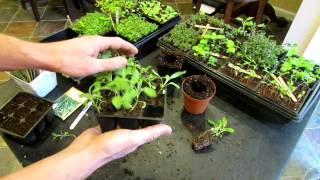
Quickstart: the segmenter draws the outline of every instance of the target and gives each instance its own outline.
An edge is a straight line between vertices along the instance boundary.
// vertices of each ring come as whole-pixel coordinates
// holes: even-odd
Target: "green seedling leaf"
[[[112,99],[112,105],[118,110],[120,110],[122,106],[122,97],[120,96],[114,96]]]
[[[224,128],[225,133],[226,132],[233,133],[236,131],[232,128]]]
[[[175,72],[175,73],[171,75],[169,79],[171,80],[181,76],[187,73],[185,72],[187,71],[178,71],[180,72]]]
[[[153,89],[148,87],[144,87],[142,90],[147,96],[153,98],[157,97],[157,92]]]
[[[171,82],[169,82],[168,85],[171,85],[177,88],[178,89],[180,89],[180,86],[175,83]]]

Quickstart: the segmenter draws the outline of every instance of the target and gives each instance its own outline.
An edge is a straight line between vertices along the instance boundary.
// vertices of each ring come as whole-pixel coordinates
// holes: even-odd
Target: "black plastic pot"
[[[106,114],[96,113],[96,119],[97,119],[103,133],[104,132],[109,131],[115,129],[118,125],[120,128],[129,129],[137,129],[142,128],[153,125],[163,122],[166,110],[166,101],[167,97],[166,95],[162,97],[163,105],[165,106],[161,107],[147,104],[145,108],[141,111],[139,115],[135,117],[116,115],[115,115],[111,113]]]
[[[47,128],[51,126],[52,121],[53,117],[52,106],[53,103],[30,94],[22,92],[18,94],[0,110],[1,117],[0,126],[1,131],[14,139],[26,144],[30,144],[35,142],[41,139],[41,137],[45,132]],[[14,110],[11,109],[16,106]]]
[[[215,79],[216,82],[219,82],[227,86],[222,86],[229,89],[220,89],[217,91],[223,91],[231,89],[233,91],[239,92],[239,95],[243,96],[249,99],[255,103],[257,108],[258,107],[261,109],[268,109],[269,114],[272,114],[272,118],[277,119],[281,119],[281,122],[287,122],[293,120],[297,122],[301,121],[308,111],[308,109],[315,103],[315,101],[320,94],[320,83],[318,80],[313,87],[306,96],[303,101],[301,106],[295,111],[287,107],[283,106],[268,98],[262,96],[256,91],[258,87],[262,81],[257,84],[254,88],[250,88],[236,80],[223,73],[219,71],[219,69],[225,67],[229,61],[227,60],[224,65],[223,65],[218,69],[214,69],[210,67],[206,64],[196,59],[192,55],[192,51],[189,51],[182,54],[184,55],[186,64],[187,64],[200,71],[206,74]],[[156,44],[161,48],[169,50],[174,50],[174,47],[164,42],[161,37]]]

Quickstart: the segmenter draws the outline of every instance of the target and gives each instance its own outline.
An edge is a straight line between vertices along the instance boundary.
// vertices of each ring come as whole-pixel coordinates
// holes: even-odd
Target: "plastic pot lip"
[[[209,97],[205,99],[197,99],[192,97],[185,92],[183,86],[184,88],[184,85],[185,81],[193,77],[197,77],[202,75],[193,75],[189,76],[183,80],[182,84],[182,88],[181,89],[184,95],[185,96],[189,98],[190,99],[194,100],[195,101],[200,101],[198,102],[203,101],[210,99],[211,99],[215,96],[216,90],[216,86],[213,80],[211,80],[211,82],[213,85],[213,92],[212,96]]]

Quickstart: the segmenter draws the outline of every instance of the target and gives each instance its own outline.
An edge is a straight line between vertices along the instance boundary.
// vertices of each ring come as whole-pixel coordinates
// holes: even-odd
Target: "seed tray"
[[[109,131],[115,129],[119,126],[122,128],[129,129],[137,129],[140,127],[145,127],[163,122],[165,115],[167,111],[167,106],[166,104],[167,100],[167,96],[165,95],[161,97],[163,102],[163,107],[147,104],[145,108],[143,109],[142,110],[138,116],[114,115],[117,113],[111,114],[113,113],[104,114],[96,113],[96,119],[97,119],[103,133],[104,132]]]
[[[32,143],[40,139],[41,135],[45,132],[46,128],[49,127],[53,119],[52,102],[45,100],[31,94],[21,92],[11,99],[0,111],[1,118],[0,125],[0,130],[4,133],[16,139],[25,143]]]
[[[213,78],[218,81],[228,86],[223,87],[231,88],[236,91],[240,92],[243,95],[253,100],[253,101],[262,105],[262,107],[266,107],[271,110],[271,112],[275,113],[277,116],[285,121],[293,120],[298,122],[302,120],[308,110],[315,102],[320,92],[320,84],[319,80],[315,83],[313,87],[307,92],[302,102],[297,110],[295,111],[285,106],[283,106],[268,98],[260,95],[257,91],[258,87],[260,86],[261,82],[260,82],[252,89],[246,86],[240,82],[219,71],[219,69],[225,67],[230,60],[226,60],[226,61],[220,68],[216,69],[211,68],[206,64],[196,59],[192,54],[192,50],[182,53],[184,56],[187,63],[197,69]],[[169,50],[182,51],[163,41],[163,38],[160,38],[156,44],[161,48]],[[265,77],[266,80],[269,77]]]

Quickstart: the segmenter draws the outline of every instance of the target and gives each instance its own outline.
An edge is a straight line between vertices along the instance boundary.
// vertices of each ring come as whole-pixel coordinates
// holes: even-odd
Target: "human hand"
[[[75,77],[79,77],[86,76],[98,73],[98,72],[115,70],[126,65],[127,61],[125,57],[121,56],[110,58],[106,60],[102,59],[97,59],[98,54],[102,51],[108,49],[112,49],[116,50],[121,54],[130,56],[134,56],[139,51],[133,45],[126,41],[120,38],[116,37],[89,36],[85,36],[76,38],[69,40],[52,43],[42,44],[47,47],[42,47],[43,50],[46,49],[46,53],[43,53],[47,61],[54,63],[48,65],[51,70],[69,75]]]
[[[132,152],[142,145],[146,143],[154,140],[162,136],[166,136],[171,134],[172,130],[169,126],[163,124],[159,124],[142,129],[134,130],[120,129],[101,134],[100,128],[91,128],[85,131],[73,141],[73,143],[65,150],[70,149],[71,151],[74,149],[87,148],[95,155],[95,159],[103,164],[107,163],[113,160],[118,159]]]

